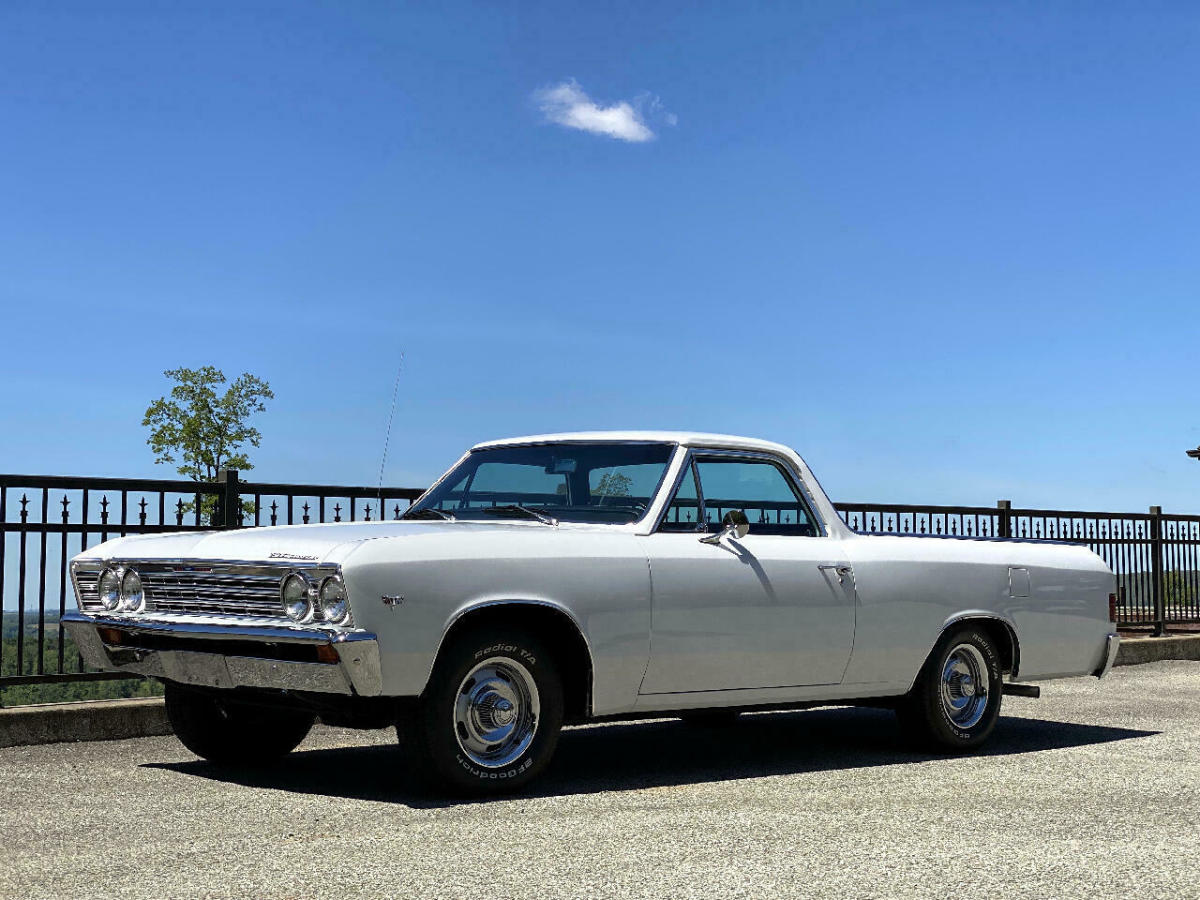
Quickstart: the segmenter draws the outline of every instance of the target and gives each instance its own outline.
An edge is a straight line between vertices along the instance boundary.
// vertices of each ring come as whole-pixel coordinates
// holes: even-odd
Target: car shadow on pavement
[[[665,787],[761,777],[919,763],[948,758],[912,749],[903,744],[891,712],[861,708],[834,708],[794,712],[748,714],[727,725],[699,726],[672,720],[603,724],[563,730],[555,757],[545,774],[519,796],[540,797]],[[396,803],[416,808],[433,808],[494,800],[449,797],[435,793],[407,777],[400,749],[392,743],[327,749],[298,750],[268,769],[230,769],[199,760],[175,763],[147,763],[143,766],[242,785],[311,794]],[[1155,735],[1161,732],[1016,717],[1002,717],[988,744],[977,757],[1007,756],[1114,742]]]

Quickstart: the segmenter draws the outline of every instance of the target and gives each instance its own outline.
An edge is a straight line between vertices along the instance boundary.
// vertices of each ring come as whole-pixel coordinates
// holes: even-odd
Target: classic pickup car
[[[351,727],[395,727],[410,766],[453,788],[484,794],[523,786],[547,767],[563,724],[653,715],[720,724],[745,710],[866,703],[894,708],[904,733],[936,749],[965,752],[982,744],[995,727],[1005,691],[1032,688],[1023,681],[1108,672],[1116,653],[1113,574],[1099,557],[1079,545],[1042,541],[865,535],[848,529],[801,458],[786,446],[754,439],[693,433],[607,432],[526,437],[478,444],[396,520],[125,537],[96,546],[71,561],[78,610],[63,619],[89,665],[161,678],[170,722],[187,749],[217,764],[258,764],[288,753],[302,742],[316,718]]]

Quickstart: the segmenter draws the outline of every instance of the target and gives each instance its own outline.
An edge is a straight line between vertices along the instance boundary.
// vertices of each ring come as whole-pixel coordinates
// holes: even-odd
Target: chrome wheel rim
[[[988,705],[990,678],[988,667],[981,651],[972,644],[963,643],[954,647],[946,658],[942,671],[940,690],[943,709],[946,715],[953,724],[962,729],[970,729],[982,719]]]
[[[471,762],[483,768],[501,768],[513,762],[527,750],[536,735],[540,716],[540,702],[536,684],[531,673],[520,663],[508,658],[494,657],[479,663],[464,678],[457,693],[453,714],[453,725],[460,750]]]

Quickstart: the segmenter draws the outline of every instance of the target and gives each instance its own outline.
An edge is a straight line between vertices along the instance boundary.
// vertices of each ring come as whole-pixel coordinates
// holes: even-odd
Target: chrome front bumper
[[[1120,638],[1118,634],[1114,633],[1110,633],[1106,638],[1104,658],[1101,667],[1093,673],[1097,678],[1102,678],[1106,676],[1112,668],[1117,657],[1120,644]]]
[[[252,687],[378,697],[382,690],[377,636],[361,631],[344,632],[281,625],[228,623],[209,619],[194,622],[93,616],[70,611],[61,620],[87,664],[98,669],[146,675],[186,684],[223,688]]]

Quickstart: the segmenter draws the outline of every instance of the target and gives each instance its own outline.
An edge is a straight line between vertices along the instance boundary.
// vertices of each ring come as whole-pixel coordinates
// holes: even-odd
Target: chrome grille
[[[146,612],[286,618],[279,600],[280,581],[287,574],[302,568],[318,579],[327,573],[317,567],[192,561],[180,562],[114,560],[111,564],[132,566],[140,574],[146,594]],[[90,612],[101,612],[97,588],[100,565],[76,566],[74,576],[81,609]]]
[[[282,615],[279,598],[280,574],[237,575],[214,572],[203,572],[175,569],[164,571],[138,569],[146,592],[148,610],[152,611],[218,614],[244,614],[260,616]]]
[[[101,611],[98,595],[98,589],[99,569],[85,569],[81,567],[76,567],[74,574],[77,596],[79,600],[81,609],[88,611]]]

